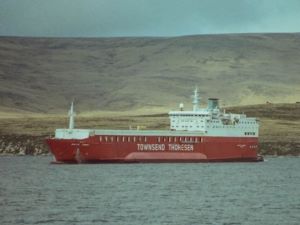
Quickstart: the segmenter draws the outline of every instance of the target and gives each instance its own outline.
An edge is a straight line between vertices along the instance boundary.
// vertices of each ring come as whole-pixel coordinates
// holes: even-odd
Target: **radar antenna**
[[[69,129],[74,129],[75,123],[74,118],[75,120],[76,113],[74,111],[74,99],[71,103],[71,106],[68,114],[69,116]]]
[[[199,109],[200,102],[200,98],[198,94],[198,87],[196,86],[194,91],[194,95],[192,96],[193,102],[192,100],[193,106],[193,111],[198,111]]]

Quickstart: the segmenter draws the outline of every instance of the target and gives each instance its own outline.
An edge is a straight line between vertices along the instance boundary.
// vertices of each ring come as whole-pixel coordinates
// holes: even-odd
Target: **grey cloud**
[[[300,10],[300,1],[294,0],[229,0],[225,1],[215,0],[50,0],[0,0],[0,35],[37,36],[167,36],[212,33],[266,32],[299,32]]]

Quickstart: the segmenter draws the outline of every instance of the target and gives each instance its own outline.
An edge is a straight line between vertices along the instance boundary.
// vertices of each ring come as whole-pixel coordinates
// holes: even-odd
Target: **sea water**
[[[216,163],[158,164],[128,164],[58,165],[50,164],[52,157],[0,157],[0,224],[109,224],[116,225],[173,224],[177,225],[204,224],[271,224],[300,224],[300,157],[267,158],[267,162],[255,163]]]

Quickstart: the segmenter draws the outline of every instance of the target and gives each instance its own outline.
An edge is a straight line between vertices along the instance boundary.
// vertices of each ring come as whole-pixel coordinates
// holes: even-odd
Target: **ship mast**
[[[198,88],[196,87],[194,91],[194,95],[192,96],[193,100],[192,102],[193,104],[193,111],[197,111],[199,110],[200,98],[198,94]]]
[[[69,129],[74,129],[75,123],[74,118],[75,120],[76,113],[74,111],[74,106],[73,101],[72,101],[70,109],[68,114],[69,116]]]

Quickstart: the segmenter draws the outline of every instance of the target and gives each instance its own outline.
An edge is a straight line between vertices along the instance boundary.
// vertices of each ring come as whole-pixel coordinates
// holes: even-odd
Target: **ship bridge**
[[[193,99],[193,106],[192,110],[185,111],[181,102],[180,106],[180,110],[176,111],[169,111],[170,126],[170,130],[175,131],[197,131],[205,133],[205,134],[215,136],[215,135],[226,136],[258,136],[258,130],[259,126],[256,118],[248,117],[244,114],[240,114],[226,113],[225,110],[221,111],[219,107],[219,100],[216,98],[209,98],[207,103],[207,107],[200,108],[200,98],[198,94],[197,88],[196,88],[192,97]]]
[[[220,113],[218,99],[216,98],[212,98],[208,99],[208,104],[206,108],[200,108],[200,97],[199,97],[197,88],[196,88],[193,95],[192,96],[193,109],[189,111],[184,111],[182,102],[180,105],[180,111],[171,111],[169,112],[170,124],[170,129],[172,130],[176,130],[199,131],[204,131],[206,127],[206,122],[210,120],[214,117],[219,116]]]
[[[201,131],[205,130],[205,122],[211,118],[211,113],[210,113],[206,111],[196,111],[198,112],[190,111],[170,111],[169,114],[170,122],[170,126],[171,130],[183,130],[194,131],[198,130]]]

